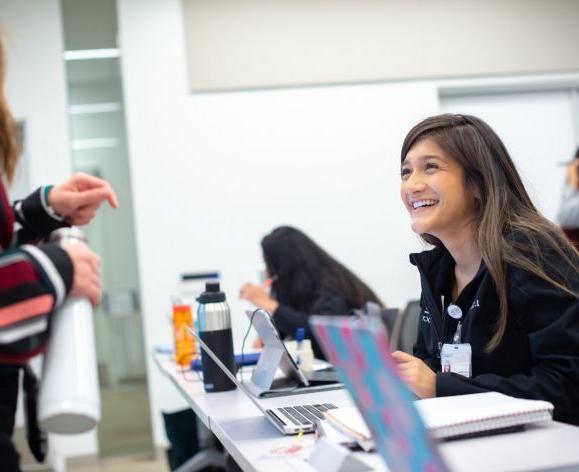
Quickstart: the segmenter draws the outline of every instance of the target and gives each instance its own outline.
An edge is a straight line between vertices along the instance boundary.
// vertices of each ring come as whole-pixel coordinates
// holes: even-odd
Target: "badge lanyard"
[[[443,337],[445,330],[445,310],[448,315],[454,319],[458,320],[457,328],[453,337],[453,344],[461,344],[461,337],[462,321],[463,313],[461,308],[457,305],[453,303],[450,303],[446,311],[445,308],[445,298],[442,294],[441,299],[443,322]],[[443,346],[444,340],[439,338],[438,344],[438,348],[439,358]]]
[[[452,344],[443,344],[441,352],[441,362],[443,372],[451,372],[460,374],[466,377],[471,377],[472,365],[471,360],[472,352],[470,344],[462,344],[461,339],[462,320],[463,314],[462,310],[458,305],[451,303],[445,312],[452,318],[458,321],[455,333],[454,332]]]
[[[461,329],[463,313],[461,308],[455,304],[451,303],[448,307],[447,311],[449,316],[458,321],[457,327],[455,333],[453,337],[453,344],[461,344]]]

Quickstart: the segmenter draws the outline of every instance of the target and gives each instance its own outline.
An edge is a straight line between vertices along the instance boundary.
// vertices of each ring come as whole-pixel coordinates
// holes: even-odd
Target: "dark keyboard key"
[[[314,423],[318,418],[314,415],[308,412],[304,413],[304,415],[311,421]]]
[[[284,407],[286,408],[281,408],[284,412],[292,416],[302,424],[313,424],[312,422],[307,419],[292,407]]]
[[[282,415],[285,418],[289,419],[292,423],[296,425],[299,425],[302,424],[297,421],[290,415],[286,413],[280,408],[278,410]]]
[[[312,419],[308,418],[309,413],[299,411],[294,407],[290,407],[291,410],[293,410],[293,414],[302,421],[303,424],[312,424],[315,420],[315,416],[312,421]]]
[[[318,418],[314,415],[308,408],[312,408],[314,410],[316,409],[309,405],[305,405],[303,406],[296,406],[295,409],[297,410],[308,419],[314,421]]]
[[[283,415],[291,420],[294,424],[298,425],[302,425],[303,423],[301,419],[300,419],[289,411],[288,410],[287,412],[285,408],[278,408],[278,411]]]
[[[322,405],[328,409],[337,409],[338,407],[332,404],[328,403]]]
[[[307,406],[304,406],[306,410],[312,414],[317,418],[320,419],[324,419],[324,415],[313,406],[309,405],[305,405]]]
[[[309,412],[305,407],[299,406],[295,406],[297,407],[294,407],[299,413],[307,418],[311,421],[316,421],[316,417]]]

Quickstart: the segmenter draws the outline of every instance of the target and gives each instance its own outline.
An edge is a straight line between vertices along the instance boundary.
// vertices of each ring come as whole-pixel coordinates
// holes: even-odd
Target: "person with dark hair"
[[[10,206],[4,184],[5,179],[9,184],[14,176],[19,155],[15,124],[10,113],[4,94],[4,58],[2,44],[0,40],[0,468],[4,471],[20,470],[19,456],[11,441],[14,425],[20,370],[26,366],[26,361],[44,350],[49,336],[51,316],[68,295],[87,297],[94,305],[99,304],[101,296],[100,259],[86,244],[80,243],[64,248],[44,241],[53,230],[64,226],[86,224],[91,221],[102,202],[107,200],[113,208],[118,205],[116,194],[107,182],[85,174],[76,174],[62,185],[42,187],[23,200]],[[36,381],[29,369],[25,369],[25,379]],[[34,445],[33,452],[39,449]]]
[[[347,315],[354,309],[361,308],[366,302],[371,301],[383,306],[381,302],[371,289],[347,268],[331,256],[300,230],[286,225],[275,229],[260,241],[269,278],[265,285],[245,284],[240,290],[240,298],[247,300],[271,313],[276,326],[282,336],[294,336],[298,328],[304,328],[307,338],[311,339],[315,357],[323,359],[323,354],[311,333],[308,322],[309,315],[316,314]],[[266,285],[270,285],[271,295],[266,290]]]
[[[401,152],[401,198],[410,216],[412,229],[435,248],[409,256],[410,260],[419,270],[422,288],[419,330],[413,356],[402,352],[393,353],[403,377],[420,398],[495,391],[517,397],[548,400],[554,404],[554,419],[579,425],[579,254],[569,242],[559,227],[541,215],[531,201],[509,154],[499,137],[485,122],[473,116],[445,114],[426,119],[411,129],[404,141]],[[448,360],[451,372],[443,372],[442,367]]]
[[[562,195],[561,203],[556,220],[563,230],[579,250],[579,146],[575,153],[574,159],[567,165],[566,172],[566,179],[564,189]]]

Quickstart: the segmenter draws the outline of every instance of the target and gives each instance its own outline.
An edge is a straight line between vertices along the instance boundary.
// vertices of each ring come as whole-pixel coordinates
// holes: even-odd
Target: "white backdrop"
[[[515,93],[505,94],[501,93],[466,96],[443,97],[441,103],[443,112],[472,114],[484,119],[501,137],[510,153],[536,206],[550,219],[554,219],[558,209],[565,176],[565,167],[559,164],[571,159],[579,143],[579,130],[576,125],[579,110],[575,110],[574,91],[563,91]]]

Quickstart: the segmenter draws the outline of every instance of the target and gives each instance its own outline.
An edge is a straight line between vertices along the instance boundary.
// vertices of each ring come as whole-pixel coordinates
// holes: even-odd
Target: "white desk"
[[[207,394],[195,373],[189,372],[184,377],[168,355],[155,353],[154,357],[160,369],[175,385],[201,420],[216,436],[244,471],[315,471],[306,461],[315,443],[314,434],[303,435],[300,442],[301,450],[293,454],[285,453],[286,449],[295,443],[296,437],[284,436],[270,423],[244,394],[238,390]],[[552,422],[546,426],[532,427],[520,432],[444,442],[440,446],[442,454],[451,470],[475,472],[547,470],[561,469],[566,471],[579,470],[579,428],[558,422]],[[265,407],[291,405],[304,400],[310,403],[338,403],[342,405],[350,401],[345,389],[326,392],[313,393],[261,400]],[[359,453],[363,460],[378,470],[387,470],[378,455]]]

